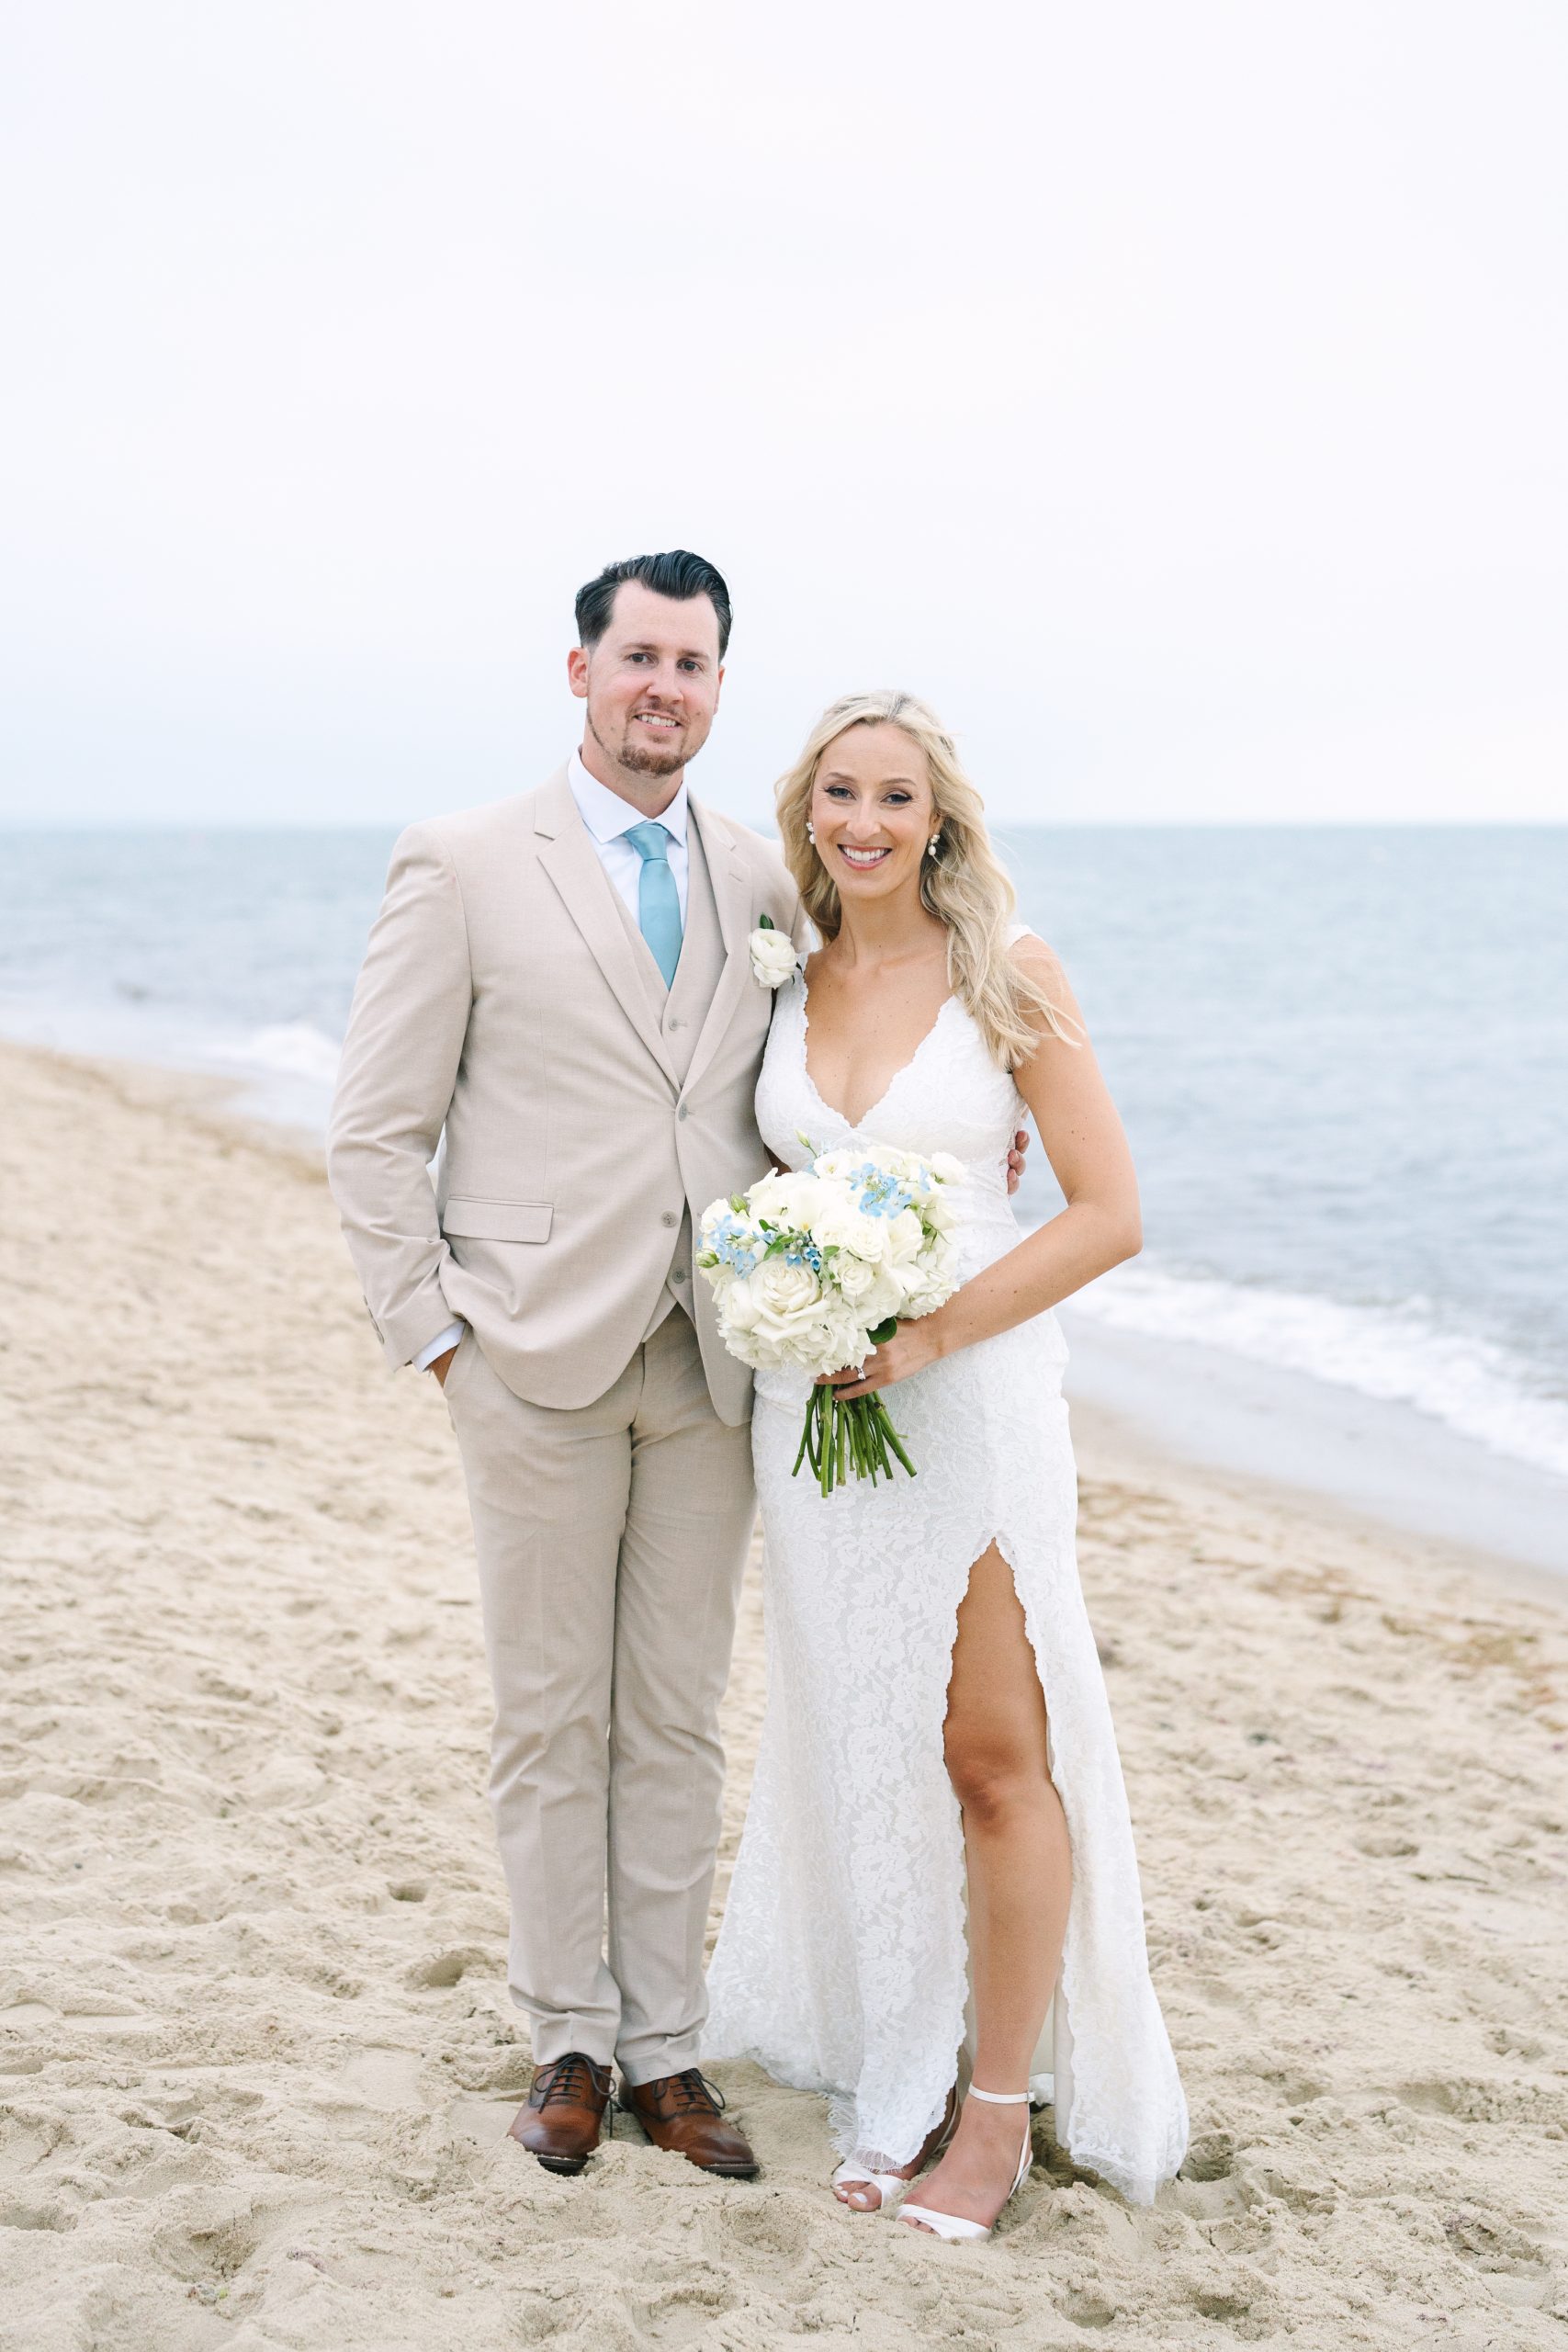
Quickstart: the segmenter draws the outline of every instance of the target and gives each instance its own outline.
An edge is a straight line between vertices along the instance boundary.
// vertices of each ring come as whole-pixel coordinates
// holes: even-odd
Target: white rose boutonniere
[[[749,946],[751,972],[756,984],[775,991],[795,972],[796,962],[795,950],[791,937],[777,929],[767,915],[762,914],[759,927],[750,934]]]

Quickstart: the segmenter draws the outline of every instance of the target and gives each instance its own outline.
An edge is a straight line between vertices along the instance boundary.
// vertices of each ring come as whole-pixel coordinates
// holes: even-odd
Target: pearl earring
[[[928,845],[927,856],[934,858],[942,837],[940,831],[931,836]]]
[[[806,830],[808,841],[815,846],[816,841],[815,825],[808,820]]]

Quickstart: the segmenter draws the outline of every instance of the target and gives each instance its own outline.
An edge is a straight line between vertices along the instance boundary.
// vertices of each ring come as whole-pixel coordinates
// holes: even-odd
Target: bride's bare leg
[[[968,1925],[976,2026],[974,2079],[985,2090],[1022,2091],[1058,1971],[1071,1890],[1071,1852],[1066,1820],[1049,1770],[1044,1702],[1010,1567],[994,1545],[976,1564],[959,1613],[943,1738],[947,1769],[963,1809],[968,1882]],[[966,2101],[957,2132],[943,2159],[920,2190],[919,2202],[987,2224],[995,2219],[1012,2184],[1026,2109]]]

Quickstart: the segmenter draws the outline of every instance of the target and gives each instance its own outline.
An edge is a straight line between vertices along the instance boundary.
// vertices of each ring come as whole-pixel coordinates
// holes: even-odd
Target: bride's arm
[[[1011,951],[1061,1010],[1072,1015],[1085,1042],[1074,1046],[1044,1028],[1031,1059],[1015,1074],[1019,1091],[1032,1112],[1066,1204],[1060,1213],[964,1284],[942,1308],[901,1326],[893,1340],[869,1356],[859,1379],[834,1384],[842,1397],[885,1388],[944,1355],[994,1336],[1045,1311],[1140,1249],[1142,1237],[1136,1180],[1124,1132],[1082,1025],[1078,1008],[1059,965],[1043,943],[1030,936]]]

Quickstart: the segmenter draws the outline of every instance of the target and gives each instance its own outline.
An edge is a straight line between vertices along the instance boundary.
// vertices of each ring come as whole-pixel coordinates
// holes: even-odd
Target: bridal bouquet
[[[924,1158],[881,1146],[859,1146],[818,1155],[806,1170],[767,1175],[743,1193],[712,1204],[702,1218],[697,1262],[714,1288],[720,1333],[731,1353],[755,1369],[794,1367],[814,1376],[861,1363],[873,1348],[891,1339],[900,1319],[918,1318],[943,1304],[957,1287],[952,1230],[956,1216],[947,1194],[964,1175],[962,1162],[944,1153]],[[794,1471],[807,1462],[824,1497],[849,1476],[891,1478],[894,1456],[912,1476],[915,1469],[878,1394],[840,1401],[829,1385],[812,1389]]]

